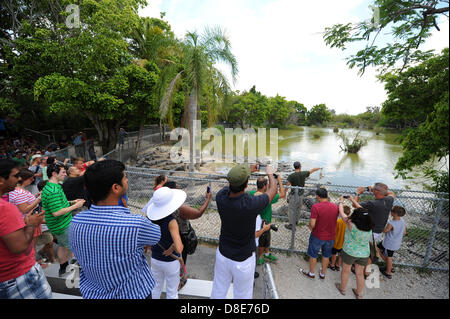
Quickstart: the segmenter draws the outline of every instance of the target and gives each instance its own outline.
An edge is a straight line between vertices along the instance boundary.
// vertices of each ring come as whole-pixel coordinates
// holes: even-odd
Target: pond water
[[[322,172],[318,171],[311,175],[310,181],[343,185],[362,186],[372,185],[376,182],[382,182],[386,184],[392,189],[405,189],[422,190],[424,179],[418,177],[414,179],[403,180],[402,178],[395,178],[396,174],[394,168],[398,159],[402,154],[402,147],[399,141],[400,133],[382,132],[377,135],[375,131],[369,130],[361,130],[361,135],[367,139],[368,143],[356,154],[352,154],[342,151],[340,147],[342,143],[332,128],[298,127],[296,128],[278,130],[278,162],[289,164],[287,172],[293,170],[292,165],[296,160],[302,163],[302,170],[309,170],[316,167],[323,167]],[[214,164],[216,172],[226,173],[232,165],[228,164]],[[343,129],[349,137],[359,131],[354,129]],[[269,138],[269,132],[267,129],[267,139],[266,147],[268,156],[270,147]],[[246,143],[245,149],[249,148]]]
[[[341,185],[372,185],[376,182],[383,182],[391,188],[404,188],[408,186],[412,189],[411,180],[396,179],[394,167],[398,159],[402,154],[402,148],[398,140],[400,134],[392,133],[382,133],[378,135],[373,131],[361,130],[361,136],[367,138],[368,143],[356,154],[352,154],[342,151],[339,145],[343,144],[331,128],[317,128],[303,127],[298,129],[284,130],[279,130],[279,160],[289,162],[300,161],[303,169],[308,170],[315,167],[323,167],[321,182],[328,182]],[[356,134],[356,130],[347,129],[343,131],[348,135]],[[319,179],[321,172],[315,172],[311,179]]]

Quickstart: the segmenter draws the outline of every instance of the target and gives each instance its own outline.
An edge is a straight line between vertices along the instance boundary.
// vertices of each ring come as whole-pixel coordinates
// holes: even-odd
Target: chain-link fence
[[[120,139],[116,149],[102,156],[106,159],[111,159],[118,160],[125,163],[131,158],[135,157],[136,151],[136,145],[138,140],[138,136],[137,132],[129,132],[121,141]],[[155,128],[144,131],[142,135],[139,150],[139,152],[145,151],[147,149],[163,143],[167,140],[168,133],[155,132]],[[163,136],[167,136],[164,139]]]
[[[404,206],[407,213],[403,218],[406,223],[407,231],[402,243],[400,250],[396,252],[394,259],[396,265],[449,271],[449,207],[448,194],[419,191],[392,189],[396,195],[394,205]],[[207,185],[211,186],[213,194],[212,200],[207,210],[201,218],[190,221],[200,239],[209,241],[218,242],[221,224],[214,195],[228,183],[223,175],[180,172],[128,167],[127,172],[129,183],[129,205],[132,210],[139,212],[153,194],[154,180],[157,175],[164,174],[177,183],[178,187],[187,193],[187,205],[198,208],[205,202]],[[311,206],[316,203],[315,192],[318,186],[325,187],[328,191],[330,201],[337,204],[341,195],[354,194],[356,190],[355,186],[335,185],[325,185],[307,184],[304,188],[296,187],[286,187],[286,193],[297,190],[304,189],[304,195],[297,198],[302,200],[302,206],[297,225],[291,229],[287,229],[284,224],[288,223],[288,203],[285,197],[281,199],[276,203],[272,205],[273,211],[272,224],[278,224],[278,231],[272,231],[271,249],[291,253],[306,253],[308,246],[310,231],[308,226]],[[360,202],[374,199],[373,194],[365,193],[360,197]],[[256,189],[256,182],[253,175],[247,190]],[[345,203],[350,206],[350,202]]]

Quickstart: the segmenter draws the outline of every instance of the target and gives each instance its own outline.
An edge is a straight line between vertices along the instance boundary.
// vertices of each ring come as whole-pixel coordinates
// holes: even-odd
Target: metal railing
[[[394,261],[395,265],[449,271],[449,206],[448,193],[439,193],[394,189],[395,197],[394,205],[399,205],[405,207],[407,213],[403,218],[406,224],[407,230],[400,249],[395,254]],[[139,212],[153,194],[154,178],[160,174],[164,174],[177,183],[178,187],[188,193],[186,203],[193,207],[200,207],[205,201],[207,185],[211,186],[213,197],[207,210],[201,218],[191,221],[199,238],[207,241],[218,242],[221,224],[214,195],[228,183],[223,175],[146,169],[133,167],[127,167],[127,174],[129,181],[129,205],[132,210]],[[288,204],[286,198],[280,199],[277,203],[272,205],[273,211],[272,223],[279,225],[279,230],[271,233],[272,241],[271,250],[292,253],[306,253],[308,246],[310,231],[308,227],[311,206],[316,202],[315,191],[318,186],[327,187],[330,201],[337,203],[341,195],[355,193],[356,186],[307,184],[304,188],[298,187],[285,187],[288,194],[291,190],[304,190],[302,209],[299,213],[298,224],[290,230],[282,225],[288,221]],[[374,199],[372,195],[366,193],[361,196],[360,202]],[[256,180],[251,179],[247,190],[256,189]]]
[[[263,267],[263,284],[262,293],[263,299],[279,299],[279,296],[276,287],[271,268],[269,264],[265,263]]]

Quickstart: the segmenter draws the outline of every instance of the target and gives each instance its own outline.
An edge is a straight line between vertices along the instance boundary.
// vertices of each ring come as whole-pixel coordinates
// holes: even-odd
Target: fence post
[[[436,237],[437,230],[439,223],[440,218],[442,213],[444,200],[441,196],[440,199],[437,210],[435,214],[434,222],[430,236],[430,239],[428,244],[427,247],[424,259],[423,268],[427,268],[430,262],[432,252],[432,248],[434,244]]]
[[[294,189],[294,196],[293,201],[294,199],[294,205],[291,206],[292,210],[292,212],[288,211],[288,215],[291,214],[290,218],[289,223],[291,223],[292,228],[291,229],[291,238],[290,249],[290,253],[293,254],[295,242],[295,235],[297,224],[297,215],[299,212],[297,211],[299,207],[299,193],[298,195],[299,190],[297,186]]]

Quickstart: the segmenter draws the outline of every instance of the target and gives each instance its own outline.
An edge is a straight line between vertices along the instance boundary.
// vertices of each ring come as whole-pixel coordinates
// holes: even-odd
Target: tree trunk
[[[180,126],[183,128],[189,127],[189,107],[190,97],[187,93],[185,96],[185,101],[184,105],[183,114],[181,120]]]
[[[189,129],[190,137],[190,154],[189,171],[192,172],[194,171],[194,154],[195,150],[194,145],[195,137],[194,126],[194,122],[197,118],[197,92],[196,88],[192,88],[190,95],[189,104],[190,113],[189,111],[190,121]]]
[[[141,145],[142,138],[144,125],[144,121],[142,120],[140,124],[139,129],[138,135],[136,143],[134,155],[134,159],[137,160]]]

